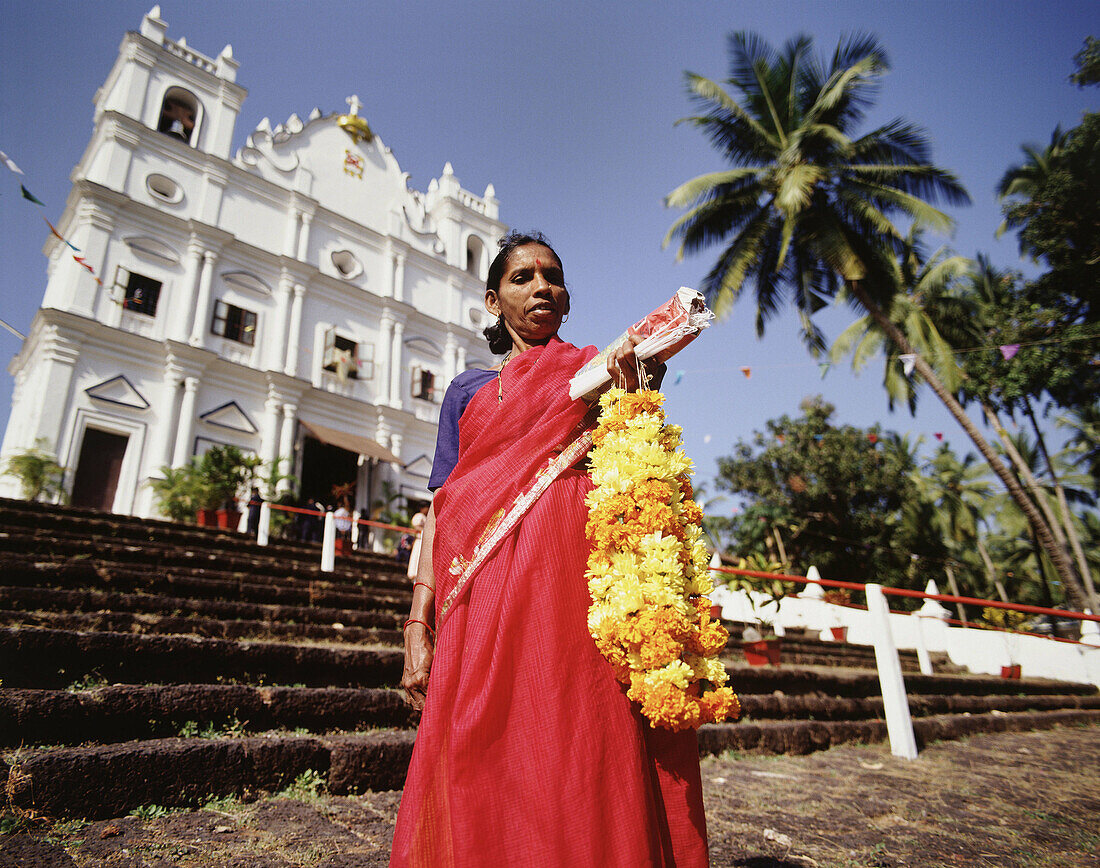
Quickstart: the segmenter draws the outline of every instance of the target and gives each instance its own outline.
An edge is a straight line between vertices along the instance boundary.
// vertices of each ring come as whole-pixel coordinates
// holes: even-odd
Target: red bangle
[[[427,583],[420,581],[414,581],[414,592],[417,585],[423,586],[427,588],[434,594],[434,587],[427,584]]]
[[[409,618],[411,619],[406,620],[403,626],[403,633],[409,624],[416,623],[420,624],[426,627],[430,634],[435,638],[435,631],[428,623],[419,619]]]

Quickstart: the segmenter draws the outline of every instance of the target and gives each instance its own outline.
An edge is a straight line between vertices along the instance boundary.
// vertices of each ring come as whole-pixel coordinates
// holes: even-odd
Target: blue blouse
[[[428,489],[434,492],[444,484],[457,463],[459,448],[459,421],[466,407],[476,392],[497,377],[497,372],[483,369],[469,369],[456,376],[449,386],[444,397],[440,412],[436,447],[432,469],[428,484]]]

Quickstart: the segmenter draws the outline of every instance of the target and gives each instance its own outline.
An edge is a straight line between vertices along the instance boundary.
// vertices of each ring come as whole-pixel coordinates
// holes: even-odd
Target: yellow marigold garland
[[[739,716],[740,706],[718,657],[729,636],[723,625],[710,617],[708,557],[700,526],[703,511],[693,499],[690,477],[691,463],[681,448],[681,428],[665,423],[662,394],[656,391],[627,392],[613,388],[600,397],[601,415],[590,457],[594,489],[588,496],[589,515],[586,530],[592,549],[586,574],[592,599],[587,626],[598,647],[652,726],[676,731]]]

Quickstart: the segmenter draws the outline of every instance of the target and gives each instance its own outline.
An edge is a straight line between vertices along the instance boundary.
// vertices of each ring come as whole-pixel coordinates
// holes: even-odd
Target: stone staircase
[[[115,817],[142,805],[187,806],[218,796],[280,790],[309,770],[324,774],[333,794],[401,788],[417,725],[397,687],[402,669],[400,626],[409,607],[410,589],[402,569],[386,558],[358,552],[338,559],[335,572],[321,573],[319,545],[282,543],[260,548],[240,534],[73,509],[0,499],[0,744],[8,762],[8,807],[56,816]],[[702,752],[741,750],[802,753],[851,740],[874,741],[886,738],[872,649],[787,634],[780,667],[749,667],[733,641],[726,662],[744,710],[742,722],[704,727],[698,736]],[[987,731],[1100,721],[1100,697],[1093,686],[1036,680],[1011,681],[957,672],[941,658],[932,677],[918,674],[915,655],[902,660],[918,739],[925,741]]]

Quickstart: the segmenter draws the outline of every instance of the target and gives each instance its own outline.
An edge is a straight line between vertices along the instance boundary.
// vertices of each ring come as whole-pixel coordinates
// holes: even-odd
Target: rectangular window
[[[357,379],[359,375],[358,344],[354,341],[337,334],[331,330],[326,337],[326,346],[323,366],[325,370],[335,373],[341,379],[349,378]]]
[[[417,366],[412,369],[412,397],[434,402],[435,396],[435,390],[434,386],[435,374],[431,371],[427,369],[423,369]]]
[[[154,279],[138,273],[129,271],[121,266],[116,271],[116,285],[124,289],[122,304],[124,309],[152,317],[155,316],[162,283]]]
[[[235,306],[219,300],[216,305],[211,330],[215,334],[249,346],[254,346],[257,320],[256,313]]]

